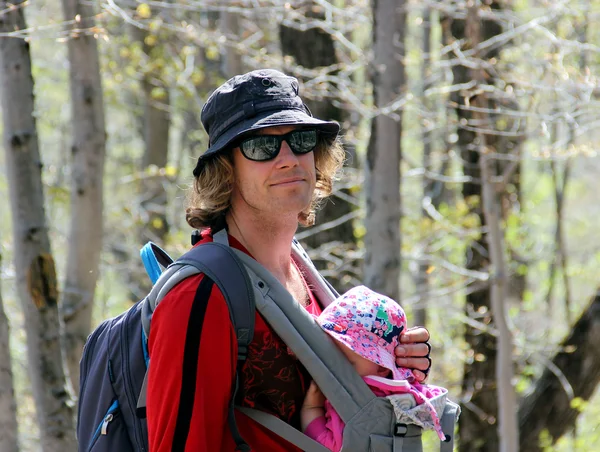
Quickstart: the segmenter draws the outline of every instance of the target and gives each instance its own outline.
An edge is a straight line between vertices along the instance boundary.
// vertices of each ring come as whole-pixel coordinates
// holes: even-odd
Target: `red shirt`
[[[226,302],[218,287],[214,285],[211,292],[201,333],[193,411],[185,450],[191,452],[235,451],[235,445],[227,422],[228,406],[237,358],[237,342]],[[180,399],[184,348],[189,317],[195,293],[204,275],[196,275],[186,279],[173,288],[160,303],[153,315],[149,342],[150,364],[147,398],[147,412],[150,452],[171,452]],[[240,375],[241,383],[242,405],[271,413],[299,429],[299,413],[311,378],[306,370],[257,311],[255,319],[255,329],[247,360]],[[254,451],[277,452],[299,451],[297,448],[236,410],[237,425],[242,436]],[[311,293],[311,302],[306,309],[317,316],[321,310]],[[239,242],[230,236],[230,245],[247,253]],[[212,240],[212,236],[206,231],[202,236],[201,244]]]

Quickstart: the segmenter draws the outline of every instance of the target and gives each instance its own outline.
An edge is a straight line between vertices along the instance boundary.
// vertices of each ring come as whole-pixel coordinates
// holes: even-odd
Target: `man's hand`
[[[405,331],[400,334],[400,345],[395,348],[396,362],[397,366],[413,369],[413,374],[420,383],[425,381],[431,367],[431,360],[429,356],[431,348],[428,342],[430,336],[428,331],[423,327],[413,327]]]

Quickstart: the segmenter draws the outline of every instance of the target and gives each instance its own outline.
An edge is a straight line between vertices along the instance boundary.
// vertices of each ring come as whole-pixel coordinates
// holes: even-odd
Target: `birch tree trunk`
[[[499,151],[492,146],[488,146],[486,132],[494,129],[489,117],[490,105],[487,100],[486,92],[483,86],[486,82],[484,70],[479,67],[471,69],[471,78],[477,83],[473,103],[475,108],[473,126],[478,130],[475,143],[478,149],[482,189],[481,200],[485,221],[488,226],[487,239],[492,275],[491,297],[490,298],[494,324],[497,331],[496,346],[496,390],[498,401],[498,435],[500,452],[518,452],[519,437],[518,433],[516,393],[513,385],[514,367],[512,355],[513,347],[512,334],[508,326],[507,292],[508,274],[505,256],[504,232],[501,226],[502,218],[500,204],[497,194],[498,189],[495,182],[498,178],[492,171],[490,162]],[[475,60],[479,58],[478,47],[482,41],[479,1],[474,1],[468,9],[465,34],[474,50]]]
[[[402,128],[401,111],[391,107],[388,111],[379,113],[372,121],[370,139],[367,152],[366,173],[366,200],[367,206],[365,223],[366,227],[365,244],[365,283],[374,290],[384,293],[394,299],[399,299],[401,258],[400,227],[401,208],[400,187],[401,137]],[[381,109],[388,107],[399,98],[405,83],[405,74],[403,46],[404,42],[406,13],[404,0],[373,0],[373,40],[374,60],[372,70],[373,95],[375,107]]]
[[[339,191],[334,188],[332,195],[317,212],[315,226],[303,231],[298,234],[305,246],[316,251],[311,257],[319,270],[326,274],[328,280],[342,293],[350,288],[352,278],[348,277],[358,265],[349,258],[346,249],[356,250],[356,239],[354,234],[353,219],[357,207],[347,200],[354,196],[346,188]],[[332,35],[323,29],[316,27],[303,30],[291,26],[281,25],[279,31],[282,53],[293,57],[296,65],[317,71],[340,65]],[[339,121],[343,131],[348,129],[350,120],[347,110],[340,106],[340,101],[336,102],[335,95],[339,88],[332,83],[331,92],[321,93],[304,93],[308,101],[309,107],[314,116],[319,118]],[[315,2],[306,2],[303,6],[307,19],[325,20],[325,9]],[[348,155],[346,165],[357,166],[355,149],[345,142],[345,149]],[[343,263],[332,268],[332,255],[341,258],[335,261]],[[300,80],[304,80],[301,74],[295,74]],[[326,246],[335,242],[336,246]],[[347,219],[340,223],[339,219]],[[335,71],[331,75],[336,76]]]
[[[421,44],[422,58],[420,70],[421,80],[419,87],[419,94],[421,98],[422,108],[426,111],[432,111],[432,106],[425,94],[430,85],[431,69],[430,71],[431,57],[431,6],[426,3],[423,7]],[[430,286],[427,270],[430,265],[426,262],[421,262],[411,265],[416,291],[421,301],[413,310],[413,325],[426,325],[427,317],[427,312],[422,303],[427,295]],[[423,146],[423,167],[424,171],[422,184],[423,192],[423,199],[433,199],[433,184],[428,174],[432,169],[432,148],[433,134],[430,130],[425,117],[421,121],[421,134]],[[427,241],[422,241],[417,247],[416,257],[420,257],[427,252]],[[428,218],[426,210],[421,208],[421,218]]]
[[[460,452],[497,452],[500,448],[497,428],[498,410],[499,403],[496,390],[496,383],[498,352],[495,337],[488,332],[465,324],[465,342],[469,345],[468,358],[464,365],[464,373],[462,387],[463,395],[463,408],[459,421],[460,440],[459,446]],[[462,185],[462,195],[467,200],[483,200],[479,146],[474,128],[483,126],[476,124],[472,111],[470,94],[456,91],[452,96],[457,118],[458,149],[462,159],[464,175],[470,179]],[[472,49],[473,44],[466,35],[465,25],[466,7],[459,8],[460,19],[447,16],[442,21],[444,45],[455,45],[457,40],[462,43],[461,50],[454,55],[460,61],[452,67],[454,84],[472,84],[472,75],[469,68],[474,62],[464,60],[463,51]],[[484,324],[491,324],[493,319],[492,310],[492,287],[469,293],[466,297],[465,310],[467,316],[474,317]],[[490,265],[490,254],[489,245],[482,233],[480,237],[469,244],[466,254],[466,267],[471,270],[487,271]],[[498,23],[490,19],[482,22],[481,39],[488,40],[501,33],[502,29]],[[488,47],[484,55],[481,51],[478,57],[488,59],[497,58],[501,49]],[[475,208],[474,212],[479,218],[482,231],[488,227],[482,208]],[[486,137],[486,144],[498,150],[497,137],[491,135]],[[498,2],[492,2],[489,10],[493,11],[501,8]],[[487,82],[493,85],[493,74],[487,74]],[[488,104],[492,106],[495,99],[488,99]]]
[[[226,42],[222,49],[221,72],[226,80],[236,75],[244,73],[241,54],[233,44],[240,40],[240,25],[239,16],[236,12],[224,11],[220,15],[220,26],[222,34],[226,37]]]
[[[18,427],[16,409],[16,402],[14,388],[12,366],[12,361],[10,351],[10,332],[8,320],[5,313],[1,290],[0,286],[0,344],[3,344],[0,348],[0,451],[5,452],[19,452],[18,439]],[[2,256],[0,253],[0,270],[1,268]]]
[[[61,348],[56,275],[46,222],[41,171],[42,166],[38,146],[38,140],[34,112],[34,92],[29,45],[23,38],[1,38],[0,43],[0,87],[2,98],[4,141],[14,240],[14,259],[17,291],[25,317],[29,371],[41,435],[40,442],[44,452],[62,452],[76,450],[76,445],[72,399],[64,369]],[[0,16],[0,33],[7,33],[27,28],[23,8],[23,2],[19,1],[13,6],[3,0],[0,9],[5,12]]]
[[[73,142],[71,147],[72,171],[70,227],[65,282],[61,305],[64,324],[65,355],[71,382],[77,393],[79,389],[79,363],[83,347],[90,331],[95,289],[99,274],[99,268],[103,239],[103,182],[106,139],[104,111],[97,40],[90,32],[75,32],[76,29],[90,30],[95,26],[93,5],[75,0],[62,0],[65,21],[76,21],[67,26],[73,30],[67,43],[69,52]]]

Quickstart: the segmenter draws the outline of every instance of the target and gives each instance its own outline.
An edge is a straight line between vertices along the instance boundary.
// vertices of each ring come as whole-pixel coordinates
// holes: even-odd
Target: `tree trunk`
[[[73,134],[73,142],[71,150],[72,160],[71,212],[65,282],[61,306],[64,325],[65,354],[71,381],[77,393],[79,389],[79,363],[84,344],[90,331],[95,289],[99,274],[99,268],[103,239],[103,182],[106,139],[104,111],[97,41],[92,34],[72,31],[68,40]],[[75,23],[68,26],[72,29],[91,29],[94,25],[94,11],[92,5],[73,0],[62,0],[65,22],[80,17]]]
[[[152,63],[157,58],[164,58],[163,49],[158,45],[150,45],[149,34],[146,30],[132,27],[131,31],[132,39],[139,41],[148,60],[142,69],[143,75],[141,84],[144,107],[143,122],[144,153],[141,164],[143,170],[148,170],[143,179],[140,189],[141,200],[140,204],[142,225],[141,232],[142,245],[150,239],[162,246],[169,231],[169,225],[167,219],[167,194],[164,186],[165,178],[161,171],[155,171],[166,167],[168,160],[169,140],[171,123],[169,86],[165,82],[160,70],[154,68]]]
[[[355,262],[347,262],[348,253],[343,250],[355,249],[356,243],[352,218],[352,214],[357,208],[345,198],[354,196],[346,189],[334,190],[331,197],[317,213],[315,226],[299,233],[306,247],[317,251],[311,254],[316,266],[326,274],[329,281],[341,292],[350,288],[350,278],[345,276],[354,273]],[[332,35],[320,28],[311,28],[303,30],[289,26],[281,25],[279,30],[282,53],[293,57],[297,66],[315,70],[323,69],[339,64]],[[349,114],[335,102],[336,86],[332,86],[328,92],[322,93],[305,92],[304,96],[308,101],[311,111],[315,117],[339,122],[343,130],[348,128]],[[305,16],[323,21],[325,15],[323,8],[314,2],[305,2]],[[348,157],[346,165],[357,167],[354,149],[346,143]],[[342,259],[342,264],[332,268],[330,253]],[[323,230],[318,229],[331,222],[335,222],[341,218],[349,218],[345,221]],[[327,245],[335,242],[340,245],[333,247]],[[302,76],[298,74],[298,79],[303,80]]]
[[[431,55],[431,6],[423,5],[421,46],[422,58],[420,70],[421,80],[419,87],[419,92],[422,108],[426,111],[432,111],[432,106],[424,94],[429,86]],[[422,260],[411,266],[414,279],[416,293],[420,298],[420,302],[413,308],[413,324],[426,326],[427,320],[427,313],[423,303],[429,291],[428,263]],[[424,172],[422,182],[423,198],[433,199],[433,184],[427,173],[432,170],[432,148],[433,135],[427,123],[423,118],[420,125],[423,148],[423,155],[422,159]],[[416,248],[416,257],[420,258],[427,253],[427,242],[422,240]],[[421,213],[421,218],[427,218],[427,212],[422,208]]]
[[[235,12],[223,11],[220,16],[220,25],[221,31],[226,38],[226,42],[222,49],[221,72],[224,78],[228,79],[236,75],[244,73],[241,54],[233,44],[238,42],[241,34],[240,31],[239,15]]]
[[[12,361],[10,351],[10,336],[8,319],[5,313],[2,297],[1,288],[0,289],[0,344],[3,344],[0,348],[0,451],[7,452],[19,452],[18,439],[18,428],[16,408],[16,403],[13,380],[13,374],[11,365]],[[0,253],[0,270],[2,257]]]
[[[517,410],[515,390],[512,383],[515,375],[512,355],[513,347],[512,335],[508,326],[507,291],[508,274],[505,259],[505,235],[501,224],[502,218],[500,201],[497,195],[497,183],[498,175],[493,172],[490,164],[497,155],[499,150],[489,146],[486,130],[493,131],[495,127],[489,119],[490,104],[483,86],[486,82],[486,75],[482,68],[474,68],[470,70],[472,79],[476,82],[474,99],[470,102],[475,106],[473,127],[479,128],[474,144],[479,154],[479,162],[482,188],[481,203],[484,216],[488,229],[486,236],[492,273],[492,283],[490,299],[494,323],[498,335],[496,339],[497,358],[495,371],[498,402],[498,432],[500,452],[513,452],[518,450],[518,428],[515,414]],[[466,37],[475,51],[474,56],[476,60],[479,55],[477,48],[482,42],[480,11],[480,4],[474,3],[468,8],[466,28]]]
[[[499,448],[497,425],[498,409],[496,367],[498,357],[495,337],[486,332],[466,324],[465,329],[465,340],[470,348],[465,366],[462,389],[464,409],[459,419],[460,439],[459,447],[462,452],[497,452]],[[480,157],[476,136],[472,129],[475,119],[471,112],[469,96],[462,93],[454,92],[451,99],[457,106],[455,110],[458,118],[458,146],[462,158],[464,175],[471,179],[463,185],[463,195],[465,199],[474,198],[482,200]],[[466,314],[477,319],[484,324],[491,324],[492,318],[491,287],[468,294],[466,298]],[[490,253],[488,244],[483,234],[480,238],[472,242],[467,250],[466,267],[470,270],[486,271],[490,265]],[[467,39],[464,20],[445,17],[442,22],[445,44],[458,40],[464,40],[466,49],[474,45]],[[469,67],[465,64],[458,63],[452,67],[455,84],[469,84],[472,80]],[[501,33],[501,26],[493,20],[484,20],[481,24],[481,40],[487,40]],[[501,49],[498,48],[479,54],[479,60],[497,57]],[[498,138],[492,135],[486,137],[487,146],[498,151]],[[475,213],[479,216],[482,230],[487,228],[486,219],[480,206]],[[491,11],[502,8],[499,2],[493,1],[490,5]],[[487,105],[493,109],[495,99],[489,99]],[[487,75],[487,83],[493,83],[492,75]]]
[[[380,113],[372,120],[370,139],[367,152],[366,173],[366,197],[367,201],[365,247],[365,283],[374,290],[384,293],[394,299],[399,300],[401,257],[400,224],[401,210],[400,183],[401,141],[402,126],[400,110]],[[405,86],[404,50],[403,50],[406,16],[404,0],[373,0],[373,41],[374,57],[372,79],[374,104],[377,109],[382,109],[397,100]]]
[[[41,170],[42,166],[38,146],[38,139],[34,111],[34,92],[29,45],[23,38],[2,38],[0,42],[0,81],[2,100],[4,142],[14,241],[14,258],[17,291],[24,313],[27,336],[27,347],[29,371],[41,434],[40,443],[45,452],[60,452],[76,450],[73,405],[63,365],[61,347],[56,276],[54,261],[51,251],[45,215]],[[8,2],[0,2],[0,6],[4,13],[0,18],[0,32],[5,33],[27,29],[22,2],[17,2],[15,7],[11,7]]]
[[[581,411],[570,403],[575,397],[586,401],[590,400],[600,382],[600,314],[600,287],[588,307],[574,325],[569,335],[559,344],[558,351],[535,384],[534,390],[521,402],[518,414],[520,434],[520,450],[528,452],[542,452],[539,442],[540,433],[544,430],[548,431],[554,444],[563,435],[574,428],[577,418]]]

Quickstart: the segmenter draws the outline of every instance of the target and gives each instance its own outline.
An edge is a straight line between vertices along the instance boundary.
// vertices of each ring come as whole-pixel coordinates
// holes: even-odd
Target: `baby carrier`
[[[410,415],[411,404],[375,396],[345,357],[306,311],[268,270],[246,254],[229,246],[226,230],[214,234],[214,242],[199,245],[174,262],[158,247],[149,243],[141,252],[147,271],[155,284],[147,296],[119,317],[104,321],[88,338],[81,361],[80,394],[77,429],[80,452],[148,451],[145,415],[145,378],[150,360],[146,349],[150,330],[152,313],[168,291],[184,278],[202,272],[218,286],[226,299],[238,340],[238,370],[246,359],[248,346],[253,338],[255,308],[260,313],[304,365],[345,423],[342,452],[422,452],[421,429]],[[326,448],[279,419],[267,413],[243,407],[234,407],[304,451],[326,452]],[[293,256],[304,274],[315,295],[324,306],[328,305],[338,294],[318,272],[298,242],[294,240],[292,248]],[[440,443],[440,452],[452,452],[454,428],[460,409],[457,404],[445,399],[436,401],[446,439]],[[232,391],[229,413],[229,425],[239,451],[251,450],[238,431],[233,414],[237,383]],[[159,264],[167,270],[161,271]]]

